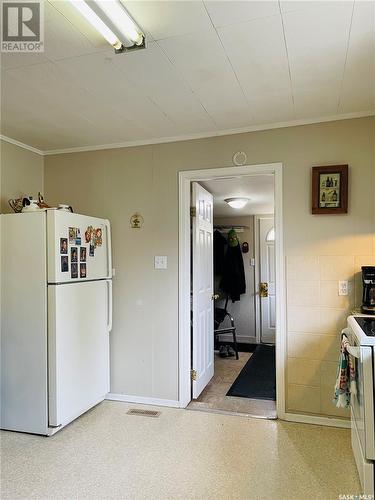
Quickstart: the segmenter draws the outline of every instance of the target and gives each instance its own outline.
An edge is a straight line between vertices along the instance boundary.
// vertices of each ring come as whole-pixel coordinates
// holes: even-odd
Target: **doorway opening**
[[[211,411],[223,411],[267,418],[275,418],[284,414],[284,395],[285,331],[284,318],[283,265],[281,184],[282,164],[271,164],[180,173],[180,406]],[[187,309],[186,292],[189,287],[189,329],[183,319]],[[232,208],[229,198],[242,199],[243,208]],[[181,211],[185,208],[188,212],[188,217]]]

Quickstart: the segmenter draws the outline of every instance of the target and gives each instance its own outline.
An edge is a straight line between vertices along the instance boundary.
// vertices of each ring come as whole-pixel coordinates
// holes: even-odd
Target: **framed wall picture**
[[[348,165],[333,165],[331,166],[318,166],[312,168],[312,214],[343,214],[348,212]]]

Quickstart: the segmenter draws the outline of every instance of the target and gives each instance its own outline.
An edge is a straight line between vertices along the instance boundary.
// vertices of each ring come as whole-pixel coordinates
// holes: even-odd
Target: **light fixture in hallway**
[[[249,198],[238,197],[234,197],[232,198],[228,198],[224,200],[229,206],[235,209],[240,209],[244,207],[248,203],[249,199]]]

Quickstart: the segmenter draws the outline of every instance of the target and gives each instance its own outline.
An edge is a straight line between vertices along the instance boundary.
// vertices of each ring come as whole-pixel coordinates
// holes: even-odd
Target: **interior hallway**
[[[2,464],[1,499],[71,500],[76,499],[217,499],[314,499],[337,500],[339,494],[359,494],[360,487],[350,446],[350,430],[269,420],[238,418],[226,415],[167,408],[157,408],[161,413],[159,419],[126,415],[128,409],[140,406],[106,401],[84,415],[51,438],[2,431]]]

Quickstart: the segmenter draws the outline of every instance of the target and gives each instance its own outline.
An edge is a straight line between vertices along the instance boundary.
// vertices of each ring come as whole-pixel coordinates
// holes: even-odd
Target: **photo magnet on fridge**
[[[80,250],[80,262],[86,262],[86,259],[87,251],[86,247],[81,247]]]
[[[81,245],[81,233],[79,228],[76,228],[76,235],[75,244],[77,245]]]
[[[67,238],[60,238],[60,253],[63,254],[68,254],[68,242]]]
[[[75,244],[76,238],[76,228],[70,227],[69,228],[69,243],[71,244]]]
[[[68,272],[69,270],[68,257],[67,255],[65,256],[61,256],[61,272]]]
[[[71,262],[77,263],[78,259],[78,254],[77,247],[71,247]]]
[[[85,232],[85,239],[86,243],[90,243],[91,241],[94,230],[93,226],[88,226]]]
[[[86,263],[80,263],[80,278],[86,278]]]
[[[78,278],[78,264],[76,263],[72,263],[71,266],[71,278]]]
[[[95,247],[94,245],[90,245],[89,250],[89,255],[90,257],[94,257],[95,251]]]

